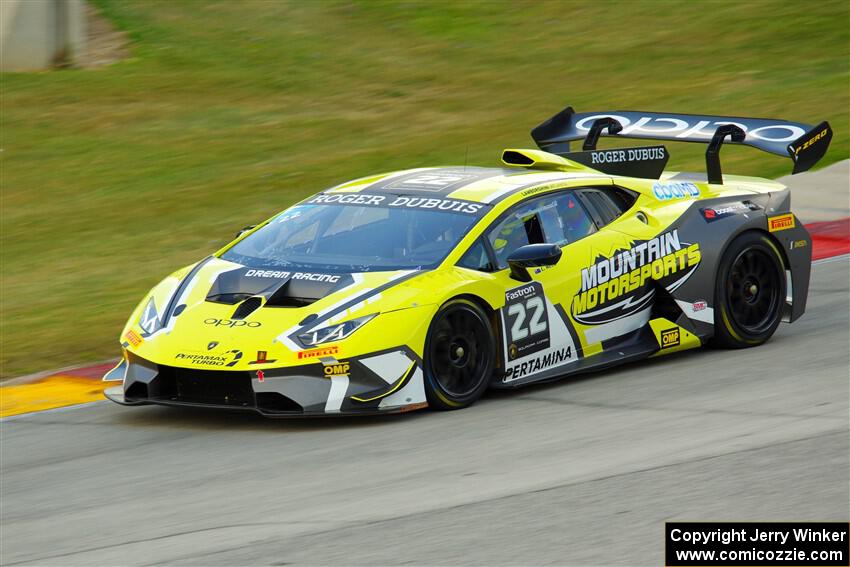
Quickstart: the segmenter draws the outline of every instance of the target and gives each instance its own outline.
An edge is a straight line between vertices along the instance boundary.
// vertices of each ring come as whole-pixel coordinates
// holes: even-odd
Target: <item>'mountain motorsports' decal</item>
[[[588,268],[583,268],[581,272],[582,287],[580,293],[573,299],[572,308],[573,316],[577,321],[587,324],[596,324],[621,317],[636,311],[642,305],[625,300],[619,311],[608,308],[613,301],[626,298],[631,294],[643,290],[648,280],[659,280],[690,269],[695,269],[701,259],[699,244],[683,245],[680,241],[677,228],[647,241],[635,244],[629,249],[618,252],[607,258],[601,258]],[[603,312],[607,313],[603,321],[594,320],[594,316],[598,316]]]

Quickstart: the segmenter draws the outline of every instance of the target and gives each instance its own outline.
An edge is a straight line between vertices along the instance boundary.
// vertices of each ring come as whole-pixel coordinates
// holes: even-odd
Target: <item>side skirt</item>
[[[581,374],[609,369],[630,362],[649,358],[662,350],[650,323],[640,329],[622,337],[603,343],[603,351],[598,354],[584,358],[564,366],[550,369],[538,375],[527,381],[506,384],[499,382],[493,383],[491,387],[498,389],[513,389],[527,385],[554,381]]]

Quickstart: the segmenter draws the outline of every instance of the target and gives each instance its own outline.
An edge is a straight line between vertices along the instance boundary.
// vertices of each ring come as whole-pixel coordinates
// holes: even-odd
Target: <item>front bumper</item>
[[[215,369],[189,368],[158,365],[131,355],[107,375],[105,379],[123,378],[123,385],[105,390],[105,395],[110,400],[123,405],[140,405],[151,404],[217,408],[255,411],[267,417],[295,417],[347,415],[369,415],[407,411],[426,407],[421,360],[409,349],[403,347],[343,361],[323,362],[287,368],[271,368],[254,371],[227,371]]]

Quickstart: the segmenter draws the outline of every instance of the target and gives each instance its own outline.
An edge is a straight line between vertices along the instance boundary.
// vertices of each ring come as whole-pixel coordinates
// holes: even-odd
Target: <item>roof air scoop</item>
[[[555,171],[566,171],[580,169],[584,169],[584,167],[572,161],[551,153],[539,150],[523,149],[505,149],[502,154],[501,160],[505,165],[517,167],[524,167],[532,169]]]

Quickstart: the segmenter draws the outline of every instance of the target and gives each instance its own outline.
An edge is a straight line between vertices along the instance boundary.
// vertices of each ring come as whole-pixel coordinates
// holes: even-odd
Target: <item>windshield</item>
[[[320,194],[306,202],[288,209],[225,252],[221,258],[251,267],[296,267],[355,272],[436,267],[485,212],[485,205],[450,199],[405,196],[349,194]]]

